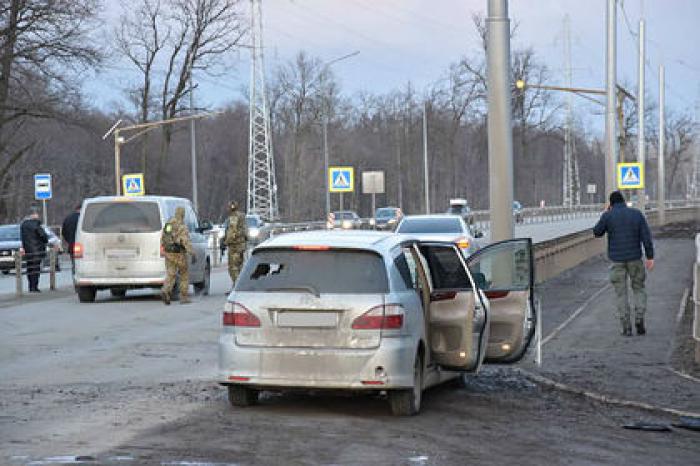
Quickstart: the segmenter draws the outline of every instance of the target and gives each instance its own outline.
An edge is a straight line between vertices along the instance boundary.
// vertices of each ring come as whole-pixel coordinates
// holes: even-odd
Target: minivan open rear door
[[[436,363],[445,370],[469,372],[478,371],[485,357],[489,329],[487,310],[482,303],[468,270],[462,252],[452,243],[428,242],[419,244],[419,249],[428,266],[432,286],[430,298],[429,321],[427,331],[427,336],[432,362]]]
[[[487,349],[486,361],[496,363],[513,363],[522,359],[535,333],[535,325],[537,317],[534,304],[534,263],[532,251],[532,240],[527,238],[499,242],[486,246],[467,259],[467,264],[478,286],[484,291],[490,302],[489,310],[490,332]]]

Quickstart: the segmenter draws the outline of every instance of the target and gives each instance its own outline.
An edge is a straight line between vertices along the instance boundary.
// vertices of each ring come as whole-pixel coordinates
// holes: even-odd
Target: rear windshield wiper
[[[317,297],[320,297],[320,292],[313,287],[309,285],[299,285],[301,286],[287,287],[278,287],[266,288],[266,291],[283,291],[281,292],[290,291],[305,291],[312,294]]]

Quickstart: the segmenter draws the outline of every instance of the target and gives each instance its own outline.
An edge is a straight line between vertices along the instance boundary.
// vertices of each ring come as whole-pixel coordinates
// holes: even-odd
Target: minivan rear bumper
[[[85,278],[76,276],[75,283],[78,286],[89,286],[102,287],[106,288],[116,286],[139,287],[158,287],[163,285],[164,281],[164,277],[128,278],[119,277],[103,278]]]
[[[235,343],[235,333],[226,333],[219,337],[219,373],[218,382],[224,384],[243,384],[271,388],[345,389],[360,390],[380,390],[411,387],[413,383],[413,369],[417,346],[414,337],[383,337],[379,347],[371,349],[319,348],[290,348],[250,347],[240,346]]]

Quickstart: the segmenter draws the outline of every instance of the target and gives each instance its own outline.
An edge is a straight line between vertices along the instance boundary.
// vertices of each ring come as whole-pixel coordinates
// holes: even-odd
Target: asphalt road
[[[222,268],[213,274],[211,297],[195,297],[193,304],[164,306],[152,292],[130,293],[125,300],[116,300],[103,291],[94,304],[79,304],[69,287],[0,306],[0,465],[74,464],[77,458],[92,464],[146,465],[279,464],[400,464],[404,465],[475,464],[695,464],[700,456],[699,433],[676,430],[669,434],[622,430],[622,424],[643,420],[668,423],[675,419],[664,414],[608,405],[538,386],[511,368],[490,368],[470,379],[466,388],[447,384],[427,391],[421,415],[411,418],[392,418],[384,398],[322,394],[266,394],[259,406],[245,409],[230,408],[223,389],[212,382],[216,363],[216,343],[228,277]],[[585,370],[585,358],[600,356],[595,350],[598,340],[581,340],[606,311],[597,305],[588,318],[576,319],[546,347],[545,362],[553,364],[549,375],[580,382],[596,377],[596,370]],[[545,335],[586,299],[586,291],[604,281],[604,264],[598,259],[573,270],[557,285],[562,290],[544,305]],[[667,350],[664,341],[651,326],[648,340],[637,340],[605,365],[604,377],[612,379],[609,388],[625,390],[614,382],[615,361],[636,364],[645,351]],[[670,242],[659,247],[665,257],[681,263],[688,254],[687,245]],[[667,395],[637,387],[636,397],[658,399]],[[613,331],[599,335],[614,349],[618,338]],[[670,288],[668,300],[674,299],[680,285]],[[661,273],[685,273],[682,266]],[[672,332],[671,324],[663,327],[667,339]],[[657,367],[663,362],[653,359],[650,364]],[[594,384],[593,388],[606,389],[605,384]],[[562,358],[552,356],[559,347]],[[594,354],[587,356],[582,345]]]

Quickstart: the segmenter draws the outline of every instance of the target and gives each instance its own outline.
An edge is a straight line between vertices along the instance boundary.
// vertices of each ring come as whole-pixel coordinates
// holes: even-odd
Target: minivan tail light
[[[261,323],[257,316],[256,316],[245,307],[239,303],[235,302],[227,302],[223,314],[223,326],[244,327],[260,327]]]
[[[83,258],[84,249],[82,244],[77,242],[75,244],[74,242],[72,249],[73,257],[74,259],[78,259]]]
[[[405,310],[401,305],[397,304],[377,305],[355,319],[352,324],[352,329],[361,330],[398,329],[402,328]]]

